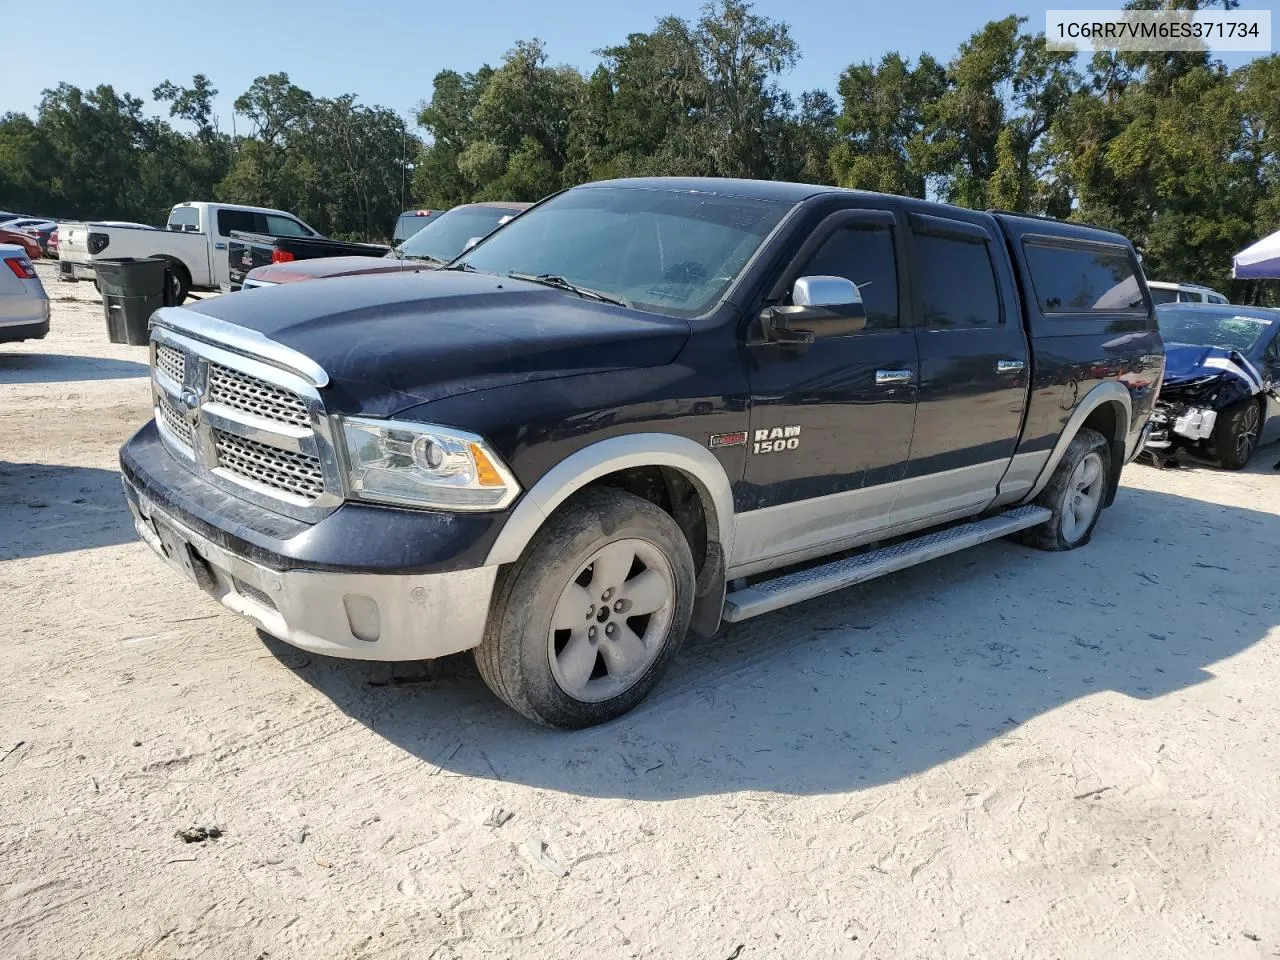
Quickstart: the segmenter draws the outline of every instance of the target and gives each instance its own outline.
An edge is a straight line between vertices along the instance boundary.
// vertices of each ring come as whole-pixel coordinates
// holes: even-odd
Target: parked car
[[[0,224],[0,244],[20,246],[27,257],[32,260],[38,259],[43,255],[37,238],[20,231],[6,229],[4,225]]]
[[[484,237],[531,205],[520,202],[483,202],[455,207],[434,219],[397,249],[380,258],[362,257],[334,257],[256,267],[246,275],[242,286],[249,288],[330,277],[435,269],[456,257],[471,243]]]
[[[1148,286],[1151,292],[1152,299],[1155,304],[1170,303],[1207,303],[1226,304],[1230,301],[1225,295],[1208,287],[1196,284],[1155,281],[1148,281]]]
[[[49,238],[56,232],[58,225],[55,221],[42,220],[44,221],[14,221],[16,227],[11,224],[4,225],[9,229],[15,229],[35,238],[40,246],[43,255],[48,257],[48,250]]]
[[[402,213],[397,219],[393,232],[393,246],[398,246],[445,212],[445,210],[410,210]]]
[[[229,241],[229,282],[223,287],[225,293],[241,289],[248,274],[256,268],[273,264],[289,264],[322,258],[351,257],[374,259],[386,255],[391,250],[387,245],[357,243],[318,238],[295,236],[272,236],[264,234],[236,231]]]
[[[0,243],[0,343],[44,338],[49,331],[50,307],[48,297],[24,248],[17,245]]]
[[[152,319],[153,418],[121,450],[123,482],[139,535],[186,577],[269,633],[314,652],[373,660],[419,660],[474,649],[480,673],[496,694],[525,716],[553,727],[582,727],[621,715],[649,694],[691,627],[700,634],[1009,533],[1047,551],[1082,547],[1115,495],[1123,465],[1141,449],[1155,391],[1131,392],[1126,376],[1159,379],[1162,345],[1135,251],[1122,235],[1081,225],[811,185],[733,180],[649,178],[580,185],[540,203],[442,269],[396,278],[357,276],[206,300],[195,309],[160,309]]]
[[[60,239],[60,274],[63,279],[96,279],[92,263],[97,259],[160,257],[173,263],[174,298],[180,304],[190,290],[217,290],[229,284],[228,245],[232,231],[248,230],[308,237],[320,237],[317,232],[290,213],[273,209],[202,202],[184,202],[172,208],[165,228],[112,222],[62,224]]]
[[[27,214],[14,213],[12,212],[0,211],[0,224],[4,224],[14,220],[27,218]]]
[[[1274,391],[1280,380],[1280,310],[1243,305],[1189,304],[1158,304],[1156,312],[1167,353],[1165,377],[1153,418],[1153,431],[1145,448],[1158,461],[1169,460],[1179,449],[1217,460],[1223,468],[1235,470],[1246,467],[1256,447],[1280,436],[1280,403]]]

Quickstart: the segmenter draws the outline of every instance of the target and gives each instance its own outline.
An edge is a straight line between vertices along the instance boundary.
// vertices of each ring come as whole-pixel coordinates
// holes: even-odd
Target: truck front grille
[[[208,377],[209,401],[284,424],[299,427],[309,427],[312,422],[304,399],[292,392],[260,379],[216,363],[210,363]]]
[[[166,395],[162,394],[157,399],[157,405],[162,422],[189,451],[193,445],[193,429],[190,422],[172,403]]]
[[[324,479],[319,457],[289,451],[234,435],[215,428],[212,432],[218,463],[223,468],[259,484],[308,500],[313,500],[325,492]]]
[[[343,487],[329,419],[325,414],[320,388],[328,378],[309,358],[247,332],[242,339],[233,325],[222,324],[209,331],[210,319],[198,316],[188,321],[183,311],[164,311],[153,324],[152,394],[161,440],[195,474],[226,493],[295,519],[316,522],[343,502]],[[194,329],[189,333],[183,324],[189,322]]]
[[[156,351],[156,367],[172,381],[180,386],[184,382],[185,358],[182,352],[166,344],[157,344]]]

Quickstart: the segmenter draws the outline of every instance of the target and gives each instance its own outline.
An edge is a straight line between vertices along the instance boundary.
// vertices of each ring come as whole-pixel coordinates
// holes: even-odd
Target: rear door
[[[232,281],[230,273],[229,252],[232,232],[237,231],[249,233],[261,232],[265,224],[262,215],[252,211],[222,208],[217,208],[214,217],[214,228],[211,232],[211,264],[213,276],[212,285],[217,287],[230,286]]]
[[[907,476],[895,507],[895,524],[937,522],[978,512],[995,499],[997,488],[1015,452],[1026,404],[1030,371],[1029,341],[1020,321],[1020,308],[996,225],[977,217],[972,221],[914,213],[909,217],[911,262],[916,321],[914,333],[920,357],[919,394]]]
[[[745,479],[751,507],[738,516],[733,567],[738,575],[831,549],[831,544],[860,541],[889,525],[897,486],[906,473],[915,408],[918,367],[915,337],[909,323],[905,262],[899,203],[886,197],[850,198],[845,209],[826,216],[787,268],[779,285],[788,292],[797,276],[847,277],[859,287],[869,317],[865,329],[848,336],[821,338],[806,346],[748,341],[751,411]]]

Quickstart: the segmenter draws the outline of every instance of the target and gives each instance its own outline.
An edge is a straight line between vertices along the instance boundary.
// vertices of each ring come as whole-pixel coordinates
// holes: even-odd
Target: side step
[[[1024,505],[996,516],[934,532],[884,548],[794,572],[729,593],[726,598],[723,619],[730,622],[738,622],[959,551],[1046,522],[1052,514],[1048,508]]]

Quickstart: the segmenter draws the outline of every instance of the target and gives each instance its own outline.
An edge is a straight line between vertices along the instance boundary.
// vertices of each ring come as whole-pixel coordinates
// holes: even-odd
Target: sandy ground
[[[0,692],[0,958],[271,958],[926,958],[1280,957],[1280,630],[1275,586],[1280,559],[1280,448],[1266,448],[1248,473],[1134,467],[1088,549],[1054,556],[999,542],[691,642],[653,698],[619,723],[572,735],[532,728],[490,696],[465,657],[428,665],[371,665],[312,657],[260,635],[183,582],[136,540],[118,487],[116,448],[148,414],[143,349],[108,345],[92,287],[50,281],[54,329],[47,341],[0,348]],[[186,844],[176,830],[217,826],[220,839]],[[513,814],[501,827],[485,823],[497,806]]]

